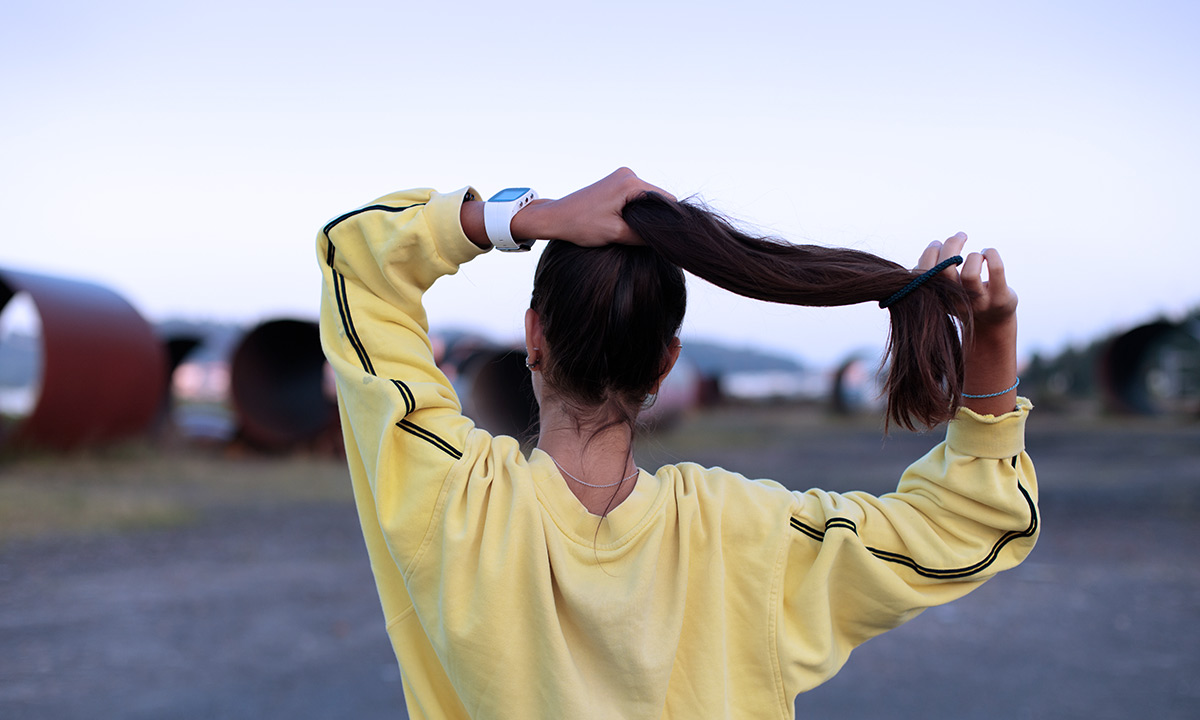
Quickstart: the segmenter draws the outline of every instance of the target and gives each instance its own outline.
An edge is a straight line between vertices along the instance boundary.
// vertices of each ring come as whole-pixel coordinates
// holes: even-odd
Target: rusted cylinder
[[[1133,329],[1111,339],[1102,350],[1097,362],[1097,377],[1107,409],[1114,412],[1149,415],[1194,414],[1200,403],[1200,341],[1188,325],[1159,320]]]
[[[318,326],[314,322],[283,319],[262,323],[243,336],[234,353],[230,369],[231,395],[237,418],[239,436],[250,443],[265,450],[285,450],[316,439],[338,422],[336,399],[327,389],[325,381],[325,360],[320,343]]]
[[[523,440],[536,436],[538,411],[528,370],[525,366],[525,355],[523,351],[491,347],[477,350],[461,361],[455,369],[457,378],[456,387],[465,412],[477,425],[493,434],[509,435]]]
[[[166,359],[164,347],[147,321],[129,303],[112,291],[92,283],[0,269],[0,309],[18,292],[28,293],[41,320],[42,358],[41,389],[32,411],[0,440],[8,446],[31,446],[66,449],[124,438],[145,431],[158,413],[166,385]]]

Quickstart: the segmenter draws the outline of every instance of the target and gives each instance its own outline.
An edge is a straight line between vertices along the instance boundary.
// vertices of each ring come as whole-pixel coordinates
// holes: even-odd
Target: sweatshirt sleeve
[[[816,686],[836,673],[854,647],[916,616],[925,608],[960,598],[999,572],[1017,566],[1033,548],[1039,529],[1036,481],[1033,466],[1024,449],[1024,426],[1031,404],[1022,397],[1015,411],[999,416],[982,416],[964,408],[948,426],[946,439],[905,471],[895,492],[878,497],[856,492],[842,494],[813,490],[797,494],[790,521],[792,531],[785,549],[778,633],[782,678],[788,698]]]
[[[438,277],[455,273],[460,265],[484,251],[467,239],[459,221],[461,202],[479,197],[469,186],[447,195],[424,189],[395,193],[333,219],[318,234],[317,247],[323,278],[320,330],[323,348],[335,373],[348,463],[369,546],[385,543],[395,567],[389,568],[372,546],[372,561],[377,573],[405,572],[426,533],[443,482],[453,464],[460,458],[472,423],[464,417],[452,386],[434,362],[422,297]]]

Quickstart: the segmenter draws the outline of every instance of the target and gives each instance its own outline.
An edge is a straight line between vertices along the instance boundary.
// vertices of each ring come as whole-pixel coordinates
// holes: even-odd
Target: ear
[[[672,342],[664,362],[664,367],[657,381],[654,389],[654,393],[658,392],[663,382],[675,365],[679,357],[682,348],[682,344],[679,338],[675,337]]]
[[[531,363],[538,361],[545,351],[545,340],[542,329],[542,325],[539,314],[530,307],[525,314],[525,342],[526,352]]]

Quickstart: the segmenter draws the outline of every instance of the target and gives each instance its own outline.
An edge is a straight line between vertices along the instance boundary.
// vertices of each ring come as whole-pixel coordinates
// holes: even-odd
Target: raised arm
[[[906,470],[895,492],[878,497],[860,493],[832,493],[816,490],[796,495],[800,502],[790,521],[796,532],[788,551],[780,641],[784,683],[793,694],[810,688],[835,673],[855,646],[912,618],[924,608],[957,599],[1001,571],[1019,564],[1032,549],[1039,531],[1036,475],[1024,447],[1024,427],[1030,404],[1015,394],[1016,295],[1007,286],[999,253],[992,249],[968,255],[959,274],[952,266],[948,271],[972,296],[976,333],[966,341],[964,406],[947,428],[946,440]],[[959,254],[967,238],[961,233],[925,248],[917,267],[923,271]],[[985,264],[990,276],[985,283],[980,277]]]
[[[398,567],[404,569],[421,540],[445,474],[462,453],[471,422],[462,416],[454,389],[435,363],[421,296],[439,277],[456,272],[461,264],[483,252],[464,235],[459,223],[460,203],[478,196],[471,188],[444,194],[424,189],[394,193],[333,219],[318,233],[317,248],[324,279],[321,315],[321,334],[324,350],[336,375],[346,451],[365,532],[377,573],[388,564],[381,559],[390,551]]]
[[[559,199],[537,199],[512,218],[511,228],[514,239],[561,239],[585,247],[596,247],[608,244],[641,244],[640,240],[622,218],[621,212],[629,201],[647,192],[654,192],[671,199],[673,195],[640,179],[629,168],[620,168],[599,181]],[[484,228],[483,201],[463,202],[461,213],[461,225],[467,237],[482,249],[491,247]]]

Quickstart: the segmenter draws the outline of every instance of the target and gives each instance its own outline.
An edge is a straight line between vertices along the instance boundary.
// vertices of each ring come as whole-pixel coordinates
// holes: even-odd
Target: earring
[[[536,370],[540,366],[541,362],[541,358],[530,360],[531,354],[527,353],[527,357],[525,362],[525,366],[531,371]],[[535,347],[533,351],[538,351],[541,349]]]

